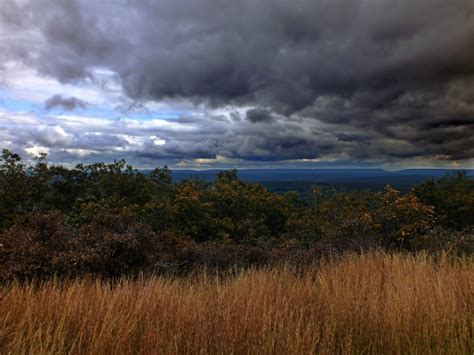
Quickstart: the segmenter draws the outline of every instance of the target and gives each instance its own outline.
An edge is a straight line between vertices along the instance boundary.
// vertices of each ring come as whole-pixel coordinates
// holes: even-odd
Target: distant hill
[[[438,178],[457,171],[466,171],[468,176],[474,177],[474,169],[466,170],[444,169],[410,169],[395,171],[389,171],[382,169],[243,169],[238,171],[238,175],[241,180],[251,182],[258,182],[267,187],[270,191],[282,193],[293,190],[304,193],[310,191],[311,187],[315,185],[344,191],[355,190],[376,190],[381,189],[388,184],[406,193],[415,185],[427,179]],[[175,182],[180,182],[186,179],[200,179],[211,182],[215,180],[219,170],[173,170],[172,175]]]

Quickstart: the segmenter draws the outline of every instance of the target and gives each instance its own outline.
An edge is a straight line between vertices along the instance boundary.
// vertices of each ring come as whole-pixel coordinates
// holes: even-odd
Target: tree
[[[0,227],[4,228],[10,225],[14,216],[18,213],[24,212],[28,198],[28,179],[26,175],[26,168],[20,156],[11,152],[3,148],[0,160]]]
[[[423,204],[433,206],[437,222],[441,226],[458,230],[474,226],[474,181],[467,176],[466,172],[456,172],[436,180],[428,180],[417,186],[413,189],[413,193]]]

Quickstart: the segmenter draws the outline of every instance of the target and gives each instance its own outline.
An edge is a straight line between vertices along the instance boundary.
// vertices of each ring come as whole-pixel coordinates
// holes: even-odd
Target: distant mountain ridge
[[[293,181],[297,180],[310,181],[318,180],[319,178],[330,179],[338,179],[342,178],[347,179],[373,177],[379,177],[416,176],[428,178],[433,178],[445,176],[447,174],[461,171],[465,171],[468,176],[474,176],[474,169],[409,169],[396,171],[392,171],[381,169],[245,169],[237,170],[239,178],[247,181],[276,180],[285,180],[289,178]],[[192,177],[210,178],[214,179],[218,172],[224,169],[213,169],[211,170],[172,170],[173,177],[179,180]]]
[[[474,178],[474,169],[438,169],[434,168],[420,169],[409,169],[394,171],[385,170],[380,168],[352,168],[350,169],[242,169],[237,171],[239,179],[249,182],[258,182],[275,192],[283,192],[294,190],[302,192],[307,191],[314,185],[318,185],[345,190],[361,190],[365,189],[372,190],[382,189],[386,185],[390,185],[404,192],[408,191],[415,185],[427,179],[443,177],[448,174],[463,171],[469,176]],[[213,169],[209,170],[171,170],[174,182],[180,182],[186,179],[201,179],[210,182],[214,181],[218,173],[225,169]]]

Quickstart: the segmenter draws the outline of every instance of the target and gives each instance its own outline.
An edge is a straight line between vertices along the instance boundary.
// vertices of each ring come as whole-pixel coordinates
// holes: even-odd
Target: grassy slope
[[[138,281],[122,281],[116,288],[104,282],[81,280],[64,284],[49,282],[36,289],[29,286],[16,286],[0,289],[0,353],[56,353],[60,352],[89,353],[312,353],[407,353],[474,353],[474,262],[470,260],[451,262],[443,259],[437,262],[424,255],[414,257],[403,255],[370,254],[361,256],[348,256],[307,270],[301,275],[282,269],[246,270],[234,277],[219,279],[204,274],[184,279],[155,278]]]

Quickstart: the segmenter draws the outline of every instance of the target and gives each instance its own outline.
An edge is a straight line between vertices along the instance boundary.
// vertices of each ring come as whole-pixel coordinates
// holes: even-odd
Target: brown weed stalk
[[[337,353],[474,353],[474,262],[470,259],[449,260],[444,257],[436,260],[426,255],[416,255],[373,253],[361,256],[351,255],[309,268],[301,274],[284,267],[242,271],[229,278],[216,277],[203,273],[197,276],[178,279],[156,277],[139,280],[123,280],[115,285],[103,281],[81,280],[66,282],[50,281],[38,286],[14,284],[0,289],[0,353],[87,353],[91,354],[212,353],[220,354],[265,353],[297,354],[312,353],[332,354]]]

